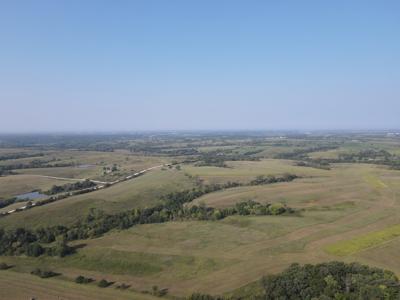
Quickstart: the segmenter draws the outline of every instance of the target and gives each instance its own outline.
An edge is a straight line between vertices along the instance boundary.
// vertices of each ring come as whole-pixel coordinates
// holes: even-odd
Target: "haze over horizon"
[[[0,113],[0,132],[67,132],[161,130],[216,130],[239,129],[255,130],[400,129],[400,2],[396,1],[300,1],[275,2],[271,1],[132,1],[1,1],[0,6]]]

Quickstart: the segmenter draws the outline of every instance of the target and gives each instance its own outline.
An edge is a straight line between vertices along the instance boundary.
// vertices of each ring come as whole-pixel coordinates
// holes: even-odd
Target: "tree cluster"
[[[4,173],[5,176],[8,172],[12,172],[12,170],[22,169],[41,168],[63,167],[67,167],[75,165],[72,163],[56,163],[50,164],[49,162],[40,160],[39,159],[35,159],[30,162],[26,163],[17,163],[5,165],[0,166],[0,174]]]
[[[325,151],[339,148],[337,146],[325,145],[320,145],[322,146],[317,146],[301,149],[297,149],[290,152],[286,152],[280,153],[275,156],[275,158],[281,159],[300,160],[308,160],[309,158],[308,153],[316,152],[321,151]]]
[[[335,162],[358,163],[371,163],[378,164],[387,165],[395,169],[400,169],[400,156],[392,154],[385,150],[379,150],[370,149],[366,150],[362,150],[358,152],[354,153],[340,153],[338,159],[332,159],[331,162]]]
[[[42,270],[38,268],[36,268],[30,273],[33,275],[39,276],[41,278],[48,278],[60,275],[60,273],[58,273],[51,271],[46,270]]]
[[[74,249],[68,246],[66,240],[61,236],[63,229],[62,226],[49,228],[44,228],[36,230],[31,230],[20,228],[6,231],[0,228],[0,255],[20,255],[24,254],[28,256],[37,257],[44,254],[51,256],[57,256],[62,257],[74,252]],[[52,244],[45,247],[43,245],[45,244]],[[60,238],[56,241],[57,235]]]
[[[296,175],[287,173],[279,177],[277,177],[273,175],[264,176],[264,175],[257,176],[255,179],[250,182],[250,185],[260,185],[271,184],[281,182],[289,182],[299,177]]]
[[[42,157],[46,154],[42,153],[33,153],[19,152],[17,153],[11,153],[0,155],[0,161],[8,160],[25,158],[36,157]]]
[[[0,208],[2,208],[10,205],[16,203],[14,202],[18,202],[17,198],[15,197],[11,197],[13,198],[4,199],[0,199]]]
[[[91,188],[96,186],[97,185],[93,182],[87,179],[87,180],[75,182],[76,183],[70,183],[63,185],[53,185],[51,189],[47,191],[43,193],[49,195],[59,194],[57,193],[67,192],[85,189]]]
[[[292,299],[334,299],[359,300],[398,299],[400,295],[400,287],[398,279],[393,272],[354,263],[347,264],[342,262],[328,262],[315,265],[308,264],[303,266],[298,264],[294,264],[280,274],[267,276],[261,280],[264,291],[264,295],[259,299],[281,300]]]
[[[80,275],[75,278],[75,283],[82,284],[86,284],[90,283],[94,281],[94,279],[82,276],[83,275]]]

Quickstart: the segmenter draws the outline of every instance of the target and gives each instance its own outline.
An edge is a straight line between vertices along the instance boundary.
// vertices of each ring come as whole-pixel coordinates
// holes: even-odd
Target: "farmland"
[[[22,297],[35,296],[39,298],[65,297],[68,289],[74,290],[69,299],[89,299],[101,289],[95,285],[103,278],[115,284],[101,290],[101,299],[154,299],[161,295],[153,289],[167,289],[168,297],[187,297],[195,292],[216,295],[249,297],[260,289],[259,279],[263,276],[280,272],[293,263],[319,263],[335,260],[350,262],[354,261],[390,270],[400,276],[400,265],[394,262],[399,243],[400,205],[400,172],[397,168],[400,140],[396,137],[370,133],[303,136],[279,136],[256,134],[249,135],[213,133],[201,135],[155,135],[150,139],[145,136],[82,139],[66,136],[67,144],[59,145],[49,137],[34,143],[29,139],[18,149],[11,139],[0,148],[0,157],[22,152],[24,157],[0,161],[1,166],[19,166],[0,177],[0,201],[35,190],[46,192],[53,186],[84,179],[106,182],[120,182],[90,192],[74,195],[39,206],[4,215],[0,219],[0,227],[5,230],[50,228],[61,225],[67,228],[85,223],[89,214],[116,216],[134,211],[156,208],[163,214],[176,193],[202,190],[212,186],[217,187],[183,202],[181,212],[196,207],[205,207],[220,211],[232,209],[238,204],[251,200],[264,205],[281,205],[291,209],[281,214],[231,214],[217,218],[205,218],[194,215],[153,219],[147,219],[122,228],[115,226],[89,237],[67,239],[68,245],[74,249],[73,253],[60,257],[43,254],[34,257],[22,252],[0,256],[0,261],[13,267],[0,271],[0,285],[15,287],[0,297]],[[34,268],[49,269],[62,275],[48,279],[35,278],[30,273]],[[94,279],[93,283],[78,286],[73,280],[80,275]],[[126,176],[154,166],[158,167],[126,180]],[[27,203],[17,202],[3,208],[3,212]],[[31,168],[33,159],[41,160],[47,167],[36,166]],[[286,174],[296,175],[292,181],[278,181]],[[51,295],[45,295],[46,286],[51,285],[54,289]],[[130,287],[123,291],[114,287],[123,283]],[[25,153],[39,153],[44,156],[28,157]],[[51,247],[55,242],[43,243],[43,247]],[[259,179],[276,178],[269,181]]]

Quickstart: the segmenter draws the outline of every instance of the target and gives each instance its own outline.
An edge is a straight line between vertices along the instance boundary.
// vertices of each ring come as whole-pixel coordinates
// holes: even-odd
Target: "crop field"
[[[291,208],[294,212],[276,215],[234,214],[218,219],[176,218],[165,221],[146,221],[126,228],[114,227],[93,238],[70,239],[67,243],[76,251],[63,257],[47,255],[1,255],[0,261],[13,267],[0,272],[0,299],[23,299],[34,296],[38,299],[147,299],[155,299],[153,287],[167,290],[170,297],[185,297],[195,292],[217,295],[249,295],[259,288],[259,279],[265,275],[278,273],[293,263],[316,263],[334,260],[349,262],[356,261],[391,270],[400,276],[400,264],[397,259],[400,240],[400,172],[396,167],[397,152],[400,142],[391,138],[358,138],[360,142],[349,141],[340,137],[330,142],[323,138],[310,141],[303,138],[282,140],[263,138],[253,140],[226,138],[183,139],[130,141],[129,147],[140,150],[116,149],[112,152],[64,150],[41,150],[48,153],[39,159],[49,160],[55,155],[57,163],[75,163],[69,167],[21,168],[0,178],[0,200],[34,190],[47,190],[55,184],[60,185],[70,181],[45,176],[76,178],[112,180],[133,172],[156,166],[142,175],[92,192],[72,196],[36,207],[0,217],[0,228],[6,230],[19,228],[34,229],[61,225],[68,226],[86,218],[92,209],[106,214],[117,215],[137,209],[151,208],[166,205],[169,193],[193,191],[212,185],[219,187],[187,201],[182,208],[205,207],[221,210],[234,208],[237,204],[252,200],[261,204],[276,203]],[[357,153],[370,148],[372,154],[363,161],[338,161],[338,153]],[[286,174],[296,175],[295,180],[257,184],[250,183],[260,176],[282,176]],[[44,279],[29,274],[34,268],[48,269],[63,275]],[[93,283],[77,285],[73,280],[80,275],[94,279]],[[35,153],[35,150],[0,150],[0,155],[12,153]],[[389,151],[385,161],[375,160],[375,151]],[[102,279],[115,283],[109,287],[101,289],[95,284]],[[17,208],[27,202],[19,202],[3,207],[1,212]],[[105,175],[103,167],[116,164],[118,169]],[[122,283],[130,286],[124,292],[114,287]],[[318,158],[331,158],[322,166]],[[18,159],[28,164],[31,158]],[[228,182],[238,184],[229,187]],[[275,156],[283,153],[285,158]]]

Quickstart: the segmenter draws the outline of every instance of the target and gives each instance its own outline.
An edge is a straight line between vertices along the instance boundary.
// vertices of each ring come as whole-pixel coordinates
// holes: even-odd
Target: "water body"
[[[45,198],[48,196],[43,194],[42,194],[38,192],[31,192],[29,193],[21,194],[16,196],[17,200],[33,200],[38,199]]]
[[[92,168],[96,166],[92,164],[80,164],[82,165],[78,165],[77,168],[87,169],[88,168]]]

